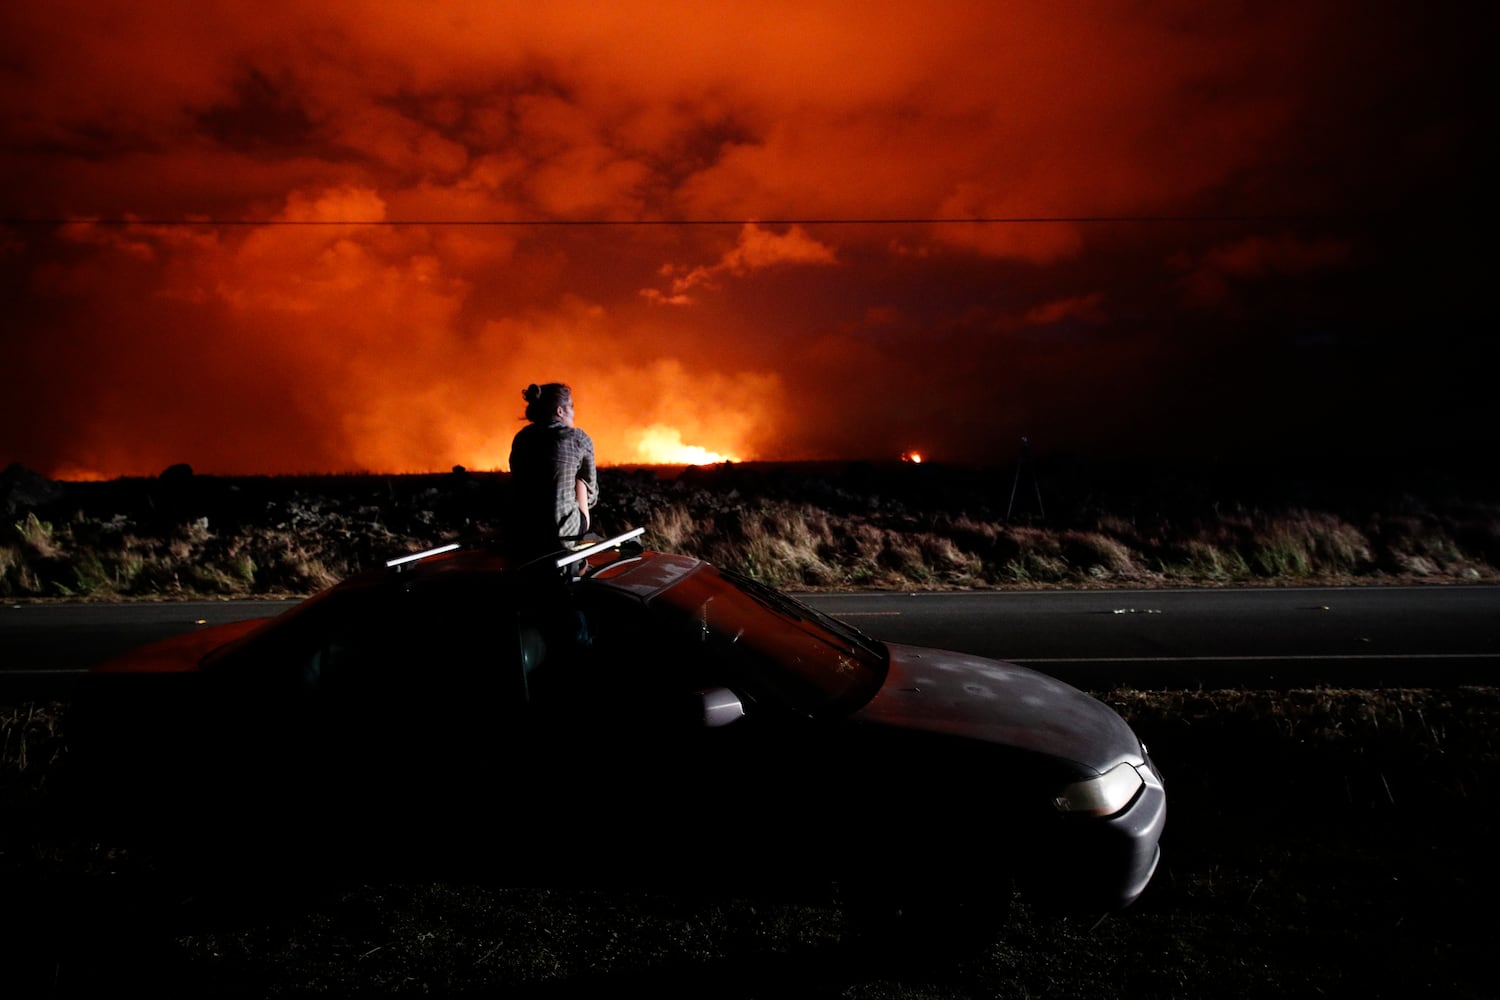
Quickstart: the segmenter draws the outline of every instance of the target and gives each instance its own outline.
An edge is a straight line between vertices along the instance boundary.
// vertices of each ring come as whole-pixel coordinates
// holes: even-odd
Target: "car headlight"
[[[1064,813],[1104,817],[1113,815],[1126,807],[1145,783],[1134,766],[1126,762],[1118,765],[1097,777],[1072,783],[1064,787],[1054,799],[1055,808]]]

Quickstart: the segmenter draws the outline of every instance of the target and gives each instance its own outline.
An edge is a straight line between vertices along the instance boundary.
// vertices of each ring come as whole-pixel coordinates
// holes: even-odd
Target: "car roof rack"
[[[564,555],[556,557],[554,564],[556,568],[560,569],[599,553],[623,546],[627,542],[640,537],[645,531],[645,527],[638,527],[617,536],[572,551]]]
[[[560,569],[604,551],[619,548],[644,534],[645,528],[639,527],[604,540],[571,550],[550,559],[554,567]],[[455,542],[430,549],[386,560],[385,567],[398,572],[419,562],[461,548],[463,544]]]
[[[451,543],[439,547],[387,560],[385,564],[387,568],[399,570],[400,567],[460,548],[460,543]]]

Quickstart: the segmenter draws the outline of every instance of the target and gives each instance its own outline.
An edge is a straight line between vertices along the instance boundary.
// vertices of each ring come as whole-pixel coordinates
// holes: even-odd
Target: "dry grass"
[[[1299,498],[1251,503],[1182,498],[1180,487],[1166,482],[1148,499],[1121,488],[1111,501],[1089,493],[1071,505],[1053,504],[1046,518],[1010,515],[979,472],[904,469],[879,475],[710,468],[669,481],[650,474],[604,469],[596,524],[605,532],[644,525],[651,546],[696,555],[786,589],[876,588],[901,589],[1203,585],[1337,582],[1492,581],[1500,578],[1500,504],[1472,496],[1420,502],[1405,494],[1330,500],[1318,507]],[[65,494],[0,526],[0,597],[115,599],[305,595],[395,554],[504,531],[505,476],[349,476],[227,479],[128,480],[99,484],[66,484]]]

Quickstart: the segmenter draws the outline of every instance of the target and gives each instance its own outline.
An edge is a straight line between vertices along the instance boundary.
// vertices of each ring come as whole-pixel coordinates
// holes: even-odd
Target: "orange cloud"
[[[1217,337],[1217,319],[1269,307],[1242,289],[1276,289],[1277,316],[1298,312],[1316,282],[1319,324],[1364,323],[1446,299],[1444,269],[1416,248],[1451,245],[1447,212],[1425,213],[1431,239],[1416,243],[1368,222],[1441,194],[1463,204],[1488,122],[1472,98],[1481,35],[1460,16],[1415,15],[1400,4],[1128,5],[945,0],[919,5],[777,2],[706,9],[685,0],[576,5],[290,3],[185,5],[164,0],[59,0],[0,6],[0,159],[6,316],[0,384],[0,462],[142,474],[182,460],[210,472],[503,466],[527,382],[572,381],[604,458],[632,462],[642,431],[661,425],[708,452],[775,458],[995,451],[1044,414],[1056,439],[1086,440],[1095,430],[1057,399],[1144,399],[1182,382],[1164,328]]]
[[[1289,236],[1272,238],[1255,236],[1209,250],[1200,259],[1179,264],[1184,269],[1183,284],[1190,301],[1200,305],[1215,305],[1231,297],[1233,285],[1280,276],[1298,276],[1333,270],[1345,266],[1350,260],[1352,249],[1347,241],[1339,239],[1304,240]]]
[[[793,225],[783,234],[778,235],[753,224],[746,224],[741,230],[737,243],[713,265],[692,267],[665,265],[661,274],[672,279],[669,291],[665,293],[652,288],[642,290],[642,295],[654,302],[683,306],[693,301],[688,293],[697,286],[712,287],[721,275],[738,276],[780,265],[830,265],[836,263],[836,256],[832,248],[811,238],[801,226]]]
[[[1048,326],[1076,319],[1088,323],[1102,323],[1106,317],[1102,308],[1104,296],[1096,292],[1049,302],[1033,307],[1026,312],[1024,319],[1025,325]]]

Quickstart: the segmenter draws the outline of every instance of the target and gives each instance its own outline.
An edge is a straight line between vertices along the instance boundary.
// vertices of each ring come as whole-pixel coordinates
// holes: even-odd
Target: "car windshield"
[[[795,710],[809,714],[848,711],[870,699],[883,681],[887,657],[882,645],[848,624],[821,613],[788,595],[740,575],[708,566],[684,576],[652,598],[651,607],[698,643],[715,648],[716,658],[726,663],[741,682],[751,684]]]

